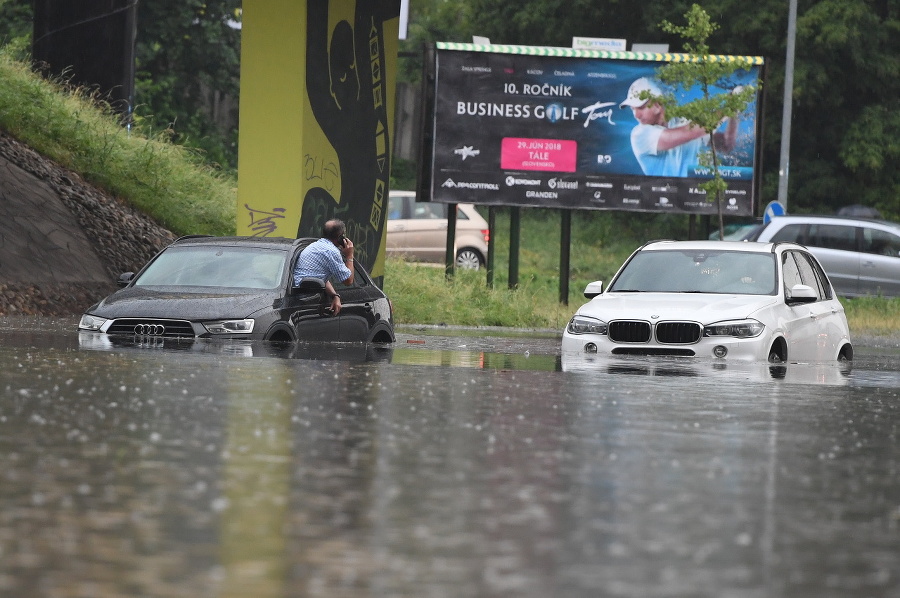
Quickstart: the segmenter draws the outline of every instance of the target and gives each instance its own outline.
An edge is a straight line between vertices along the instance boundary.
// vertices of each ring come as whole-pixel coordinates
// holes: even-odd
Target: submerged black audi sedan
[[[136,274],[128,272],[121,275],[118,282],[122,288],[88,309],[80,319],[80,332],[151,339],[215,338],[280,341],[312,340],[385,343],[394,341],[392,307],[388,298],[356,261],[354,283],[348,286],[339,281],[330,281],[341,295],[342,309],[338,315],[332,315],[323,280],[306,278],[298,287],[293,285],[292,270],[300,251],[315,240],[311,238],[295,239],[280,238],[188,236],[180,238],[161,251]]]

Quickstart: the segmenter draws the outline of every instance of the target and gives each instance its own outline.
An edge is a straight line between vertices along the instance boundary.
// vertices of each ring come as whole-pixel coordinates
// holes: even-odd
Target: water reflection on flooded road
[[[852,370],[812,364],[716,368],[710,363],[640,359],[607,362],[561,356],[554,335],[462,335],[423,329],[402,330],[394,347],[178,344],[114,346],[73,333],[74,322],[7,320],[0,342],[0,596],[364,597],[369,596],[633,596],[884,597],[900,595],[900,446],[900,356],[896,351],[859,348]]]

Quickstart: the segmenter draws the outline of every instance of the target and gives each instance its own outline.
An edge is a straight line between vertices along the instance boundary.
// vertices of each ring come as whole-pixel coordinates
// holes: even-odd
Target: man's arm
[[[738,125],[738,118],[728,118],[724,132],[716,132],[713,137],[716,150],[724,152],[732,152],[736,145]]]
[[[702,128],[692,123],[687,124],[671,128],[665,128],[660,135],[657,144],[657,152],[667,151],[688,142],[706,135],[706,131]]]
[[[327,296],[331,298],[331,307],[332,315],[336,316],[340,313],[342,305],[340,295],[336,291],[334,287],[330,281],[326,280],[325,284],[326,292]]]
[[[343,284],[348,285],[352,285],[354,280],[354,274],[355,270],[354,265],[354,246],[351,240],[345,237],[344,245],[340,249],[341,254],[345,265],[350,270],[350,274],[347,279],[343,280]]]

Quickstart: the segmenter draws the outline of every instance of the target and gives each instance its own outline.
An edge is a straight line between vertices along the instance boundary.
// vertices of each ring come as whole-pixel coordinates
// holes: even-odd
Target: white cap
[[[660,88],[656,83],[645,77],[641,77],[633,82],[629,88],[627,98],[620,104],[620,108],[629,107],[640,107],[647,103],[650,99],[641,99],[640,94],[643,92],[649,92],[651,96],[663,96],[662,92]]]

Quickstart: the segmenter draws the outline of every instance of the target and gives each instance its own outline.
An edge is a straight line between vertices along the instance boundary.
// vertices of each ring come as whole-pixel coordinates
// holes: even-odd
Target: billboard
[[[711,169],[700,164],[699,154],[709,147],[709,136],[685,133],[690,125],[682,122],[648,122],[635,95],[643,88],[655,94],[671,91],[681,103],[700,96],[699,88],[679,93],[664,87],[655,77],[657,69],[667,62],[690,60],[688,55],[593,51],[521,46],[485,46],[437,43],[433,53],[433,90],[426,90],[431,104],[424,137],[427,167],[423,169],[420,184],[423,196],[439,202],[564,208],[712,214],[717,212],[716,204],[697,185],[712,176]],[[757,201],[760,103],[758,96],[741,116],[722,124],[716,132],[720,171],[728,186],[722,211],[727,215],[752,215]],[[728,93],[739,86],[753,85],[761,78],[762,58],[742,57],[751,65],[718,82],[711,93]],[[732,60],[736,57],[715,57],[719,60]]]

